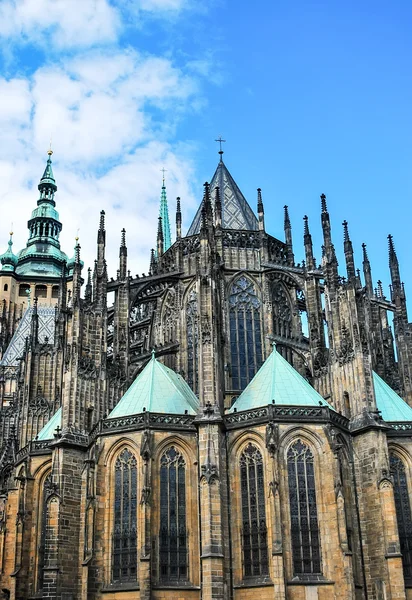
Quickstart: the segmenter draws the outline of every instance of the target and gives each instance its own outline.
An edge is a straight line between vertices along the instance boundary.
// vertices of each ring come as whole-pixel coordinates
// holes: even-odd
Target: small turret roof
[[[18,261],[18,257],[13,253],[12,248],[13,243],[12,238],[13,233],[10,231],[10,238],[8,242],[8,248],[4,254],[0,255],[0,261],[1,265],[0,267],[0,271],[4,272],[5,271],[13,272],[14,271]]]
[[[322,397],[276,350],[275,345],[273,350],[253,379],[234,403],[228,412],[248,410],[272,404],[273,399],[276,405],[305,406],[326,406],[332,408]]]
[[[107,418],[114,418],[147,412],[152,412],[172,414],[187,414],[194,415],[198,412],[199,401],[185,380],[179,375],[158,361],[153,353],[150,361],[137,377]]]
[[[412,422],[412,408],[380,377],[377,373],[373,372],[373,380],[374,384],[377,407],[381,414],[383,419],[388,422]]]
[[[241,230],[258,230],[258,221],[253,211],[228,170],[222,159],[221,159],[210,183],[210,193],[213,194],[216,187],[219,187],[222,210],[222,228]],[[194,235],[200,232],[202,213],[202,205],[201,203],[186,236]]]
[[[39,441],[48,440],[52,440],[54,436],[54,433],[58,426],[60,429],[61,427],[62,408],[60,407],[56,412],[40,431],[36,439]]]

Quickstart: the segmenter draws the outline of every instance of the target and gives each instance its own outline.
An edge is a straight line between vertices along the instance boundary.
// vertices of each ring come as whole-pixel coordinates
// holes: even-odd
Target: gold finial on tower
[[[51,157],[53,153],[52,146],[52,138],[50,138],[49,151],[48,149],[47,154],[48,154],[50,158]]]

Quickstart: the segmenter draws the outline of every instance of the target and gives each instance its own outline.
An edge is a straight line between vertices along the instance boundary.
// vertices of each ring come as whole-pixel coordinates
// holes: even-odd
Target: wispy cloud
[[[147,270],[150,249],[155,243],[160,187],[160,167],[168,169],[168,191],[172,221],[176,194],[182,197],[184,211],[194,207],[196,201],[191,187],[195,179],[193,159],[195,149],[190,142],[179,144],[175,141],[176,128],[184,113],[196,111],[203,106],[202,79],[207,77],[207,66],[189,64],[149,52],[145,48],[120,41],[122,28],[131,24],[124,15],[152,13],[163,14],[178,13],[190,4],[185,0],[142,0],[138,2],[94,0],[68,2],[64,0],[4,0],[0,4],[0,37],[8,42],[12,51],[24,42],[45,49],[44,57],[27,69],[17,62],[7,74],[0,78],[0,126],[2,133],[0,148],[0,245],[5,247],[10,223],[14,220],[15,250],[23,247],[27,238],[26,222],[37,201],[37,184],[43,170],[50,135],[53,139],[55,173],[59,190],[56,199],[63,226],[62,247],[70,256],[77,229],[80,228],[82,258],[91,266],[95,255],[95,234],[100,210],[104,209],[108,216],[108,257],[111,274],[115,274],[120,231],[123,226],[127,228],[132,271]]]

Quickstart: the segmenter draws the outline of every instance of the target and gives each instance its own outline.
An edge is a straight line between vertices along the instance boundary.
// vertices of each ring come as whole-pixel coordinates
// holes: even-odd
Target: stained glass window
[[[187,375],[187,381],[195,393],[198,393],[198,374],[199,370],[198,357],[198,345],[199,341],[198,324],[198,307],[197,294],[195,290],[191,290],[186,307],[186,321],[187,343],[187,358],[188,362]]]
[[[124,449],[117,458],[115,466],[114,522],[112,568],[112,581],[121,583],[125,582],[136,581],[137,577],[137,471],[136,458],[128,449]]]
[[[40,517],[41,521],[40,526],[40,540],[38,558],[38,591],[43,590],[45,560],[46,558],[45,552],[47,527],[47,514],[48,500],[52,491],[52,477],[51,473],[48,473],[44,480],[41,501],[41,513]]]
[[[315,484],[314,467],[314,458],[310,449],[301,440],[297,440],[289,449],[287,455],[290,504],[291,531],[293,562],[294,575],[321,574],[321,562]]]
[[[390,465],[391,473],[394,479],[394,489],[395,503],[402,559],[405,581],[412,582],[412,521],[410,497],[408,491],[408,486],[406,470],[403,462],[396,454],[390,453]]]
[[[249,444],[241,455],[240,462],[242,517],[242,536],[244,573],[245,577],[255,577],[268,575],[268,563],[267,532],[265,508],[265,497],[262,454],[254,445]]]
[[[160,579],[164,582],[177,582],[188,579],[188,559],[186,517],[186,497],[185,462],[183,456],[172,446],[162,456],[160,466],[160,524],[159,547],[159,557]]]
[[[257,296],[254,284],[246,276],[242,276],[233,283],[229,299],[229,308],[231,356],[232,389],[237,390],[243,390],[254,376],[262,364],[263,358],[261,328],[261,304]]]

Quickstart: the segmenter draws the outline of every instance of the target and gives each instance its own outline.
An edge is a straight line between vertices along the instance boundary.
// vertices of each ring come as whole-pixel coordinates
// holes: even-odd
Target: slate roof
[[[228,412],[248,410],[268,405],[274,400],[276,405],[305,406],[328,406],[332,408],[312,386],[278,353],[275,347],[272,352],[249,384],[235,402]]]
[[[29,307],[24,314],[0,363],[1,366],[17,366],[18,360],[22,355],[24,350],[26,338],[31,334],[31,324],[33,312],[33,308]],[[49,343],[54,343],[55,323],[55,307],[38,307],[37,309],[39,320],[39,340],[42,344],[47,336]]]
[[[223,161],[221,159],[210,183],[210,188],[211,198],[214,199],[214,190],[218,185],[220,192],[220,197],[222,205],[222,227],[227,229],[246,230],[258,230],[258,221],[256,216],[234,180]],[[200,205],[186,236],[194,235],[200,232],[202,205]]]
[[[54,436],[54,433],[57,427],[61,428],[62,421],[61,416],[62,418],[62,408],[60,407],[56,412],[40,431],[36,439],[39,441],[46,440],[52,440]]]
[[[380,377],[377,373],[373,372],[373,377],[377,407],[381,414],[383,419],[387,422],[412,422],[412,408]]]
[[[183,378],[172,370],[156,360],[154,352],[151,359],[141,372],[111,412],[107,418],[114,418],[142,413],[143,411],[171,414],[185,414],[196,415],[199,407],[199,401],[189,386]]]

